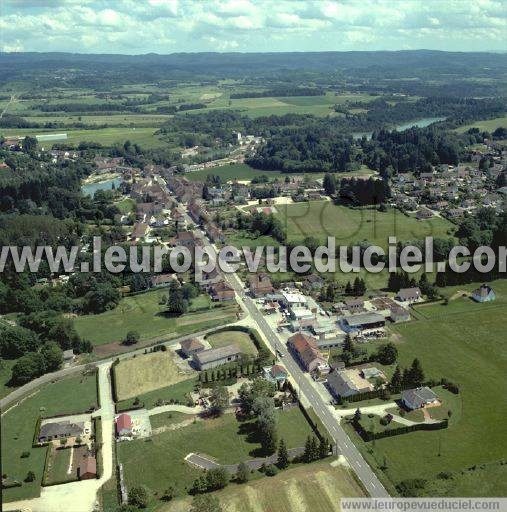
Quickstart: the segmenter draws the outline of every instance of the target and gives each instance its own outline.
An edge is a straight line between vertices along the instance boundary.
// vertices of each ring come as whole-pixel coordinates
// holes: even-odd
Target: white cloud
[[[254,0],[95,0],[3,0],[0,25],[3,47],[19,48],[20,43],[25,51],[49,51],[143,53],[150,52],[226,50],[251,51],[281,51],[427,48],[461,50],[507,50],[507,17],[504,0],[452,0],[440,1],[372,0]]]

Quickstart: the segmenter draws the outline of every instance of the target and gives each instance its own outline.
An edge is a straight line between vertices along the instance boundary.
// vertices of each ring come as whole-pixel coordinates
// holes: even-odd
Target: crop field
[[[178,495],[184,495],[201,471],[185,463],[184,457],[191,452],[205,454],[224,464],[232,464],[262,456],[261,447],[255,433],[254,421],[237,422],[234,414],[225,414],[220,418],[201,421],[176,430],[169,430],[153,436],[149,442],[138,440],[118,444],[118,457],[124,468],[127,487],[135,485],[145,485],[153,491],[161,492],[166,488],[168,482],[175,486]],[[289,448],[303,446],[307,437],[311,432],[310,427],[299,409],[295,408],[284,412],[277,411],[277,430],[280,438],[284,438]]]
[[[62,123],[66,124],[81,123],[89,125],[93,124],[100,125],[119,125],[128,126],[133,125],[150,127],[159,125],[165,122],[173,116],[168,115],[158,114],[120,114],[100,115],[70,114],[72,115],[32,116],[26,116],[27,121],[39,123],[54,122]]]
[[[493,132],[497,128],[502,127],[507,128],[507,116],[503,116],[505,117],[501,117],[487,120],[477,121],[467,125],[461,126],[455,130],[460,133],[464,133],[466,131],[471,128],[478,128],[482,131],[486,131]]]
[[[241,485],[229,485],[226,489],[215,493],[219,500],[225,512],[304,512],[308,511],[335,512],[341,497],[358,497],[365,496],[348,470],[339,466],[334,467],[325,463],[319,463],[291,468],[271,478],[264,478]],[[160,508],[160,512],[187,512],[191,503],[191,497],[176,500]]]
[[[22,482],[25,478],[28,471],[33,471],[36,477],[34,482],[27,483],[23,482],[22,486],[3,490],[3,497],[6,502],[38,496],[40,492],[40,487],[43,471],[46,452],[46,448],[32,448],[32,444],[36,422],[39,415],[50,416],[85,411],[97,403],[96,374],[91,375],[68,378],[46,385],[26,398],[18,405],[12,407],[2,415],[2,472],[10,478]],[[22,452],[29,452],[29,457],[21,457]]]
[[[170,351],[163,351],[140,355],[130,359],[123,360],[114,368],[115,374],[116,387],[119,400],[123,400],[149,392],[159,388],[173,384],[189,378],[190,371],[186,373],[179,369],[174,359],[175,355]]]
[[[236,306],[232,305],[186,314],[179,317],[171,316],[165,313],[166,307],[160,304],[161,299],[167,296],[167,292],[159,290],[155,290],[142,294],[123,298],[115,309],[96,315],[80,316],[74,319],[75,326],[79,334],[91,340],[94,345],[99,345],[121,342],[130,330],[140,330],[141,342],[147,342],[158,339],[170,339],[231,322],[235,318]]]
[[[477,304],[466,298],[459,297],[451,300],[449,306],[441,305],[418,306],[416,310],[420,319],[403,325],[396,325],[391,328],[399,337],[398,349],[401,367],[408,367],[415,356],[420,359],[427,379],[446,377],[460,387],[461,411],[456,404],[452,415],[449,428],[438,432],[416,432],[376,441],[370,459],[376,467],[386,461],[388,468],[384,473],[393,484],[411,478],[422,478],[430,481],[429,490],[437,486],[437,492],[450,495],[472,495],[503,496],[507,491],[507,479],[495,478],[493,486],[490,481],[484,490],[482,483],[487,479],[488,469],[494,465],[505,475],[499,463],[507,457],[507,444],[505,440],[505,419],[507,415],[507,405],[499,389],[507,371],[507,348],[505,344],[505,316],[507,312],[507,280],[502,280],[491,283],[499,298],[491,304]],[[456,476],[444,485],[436,477],[441,472],[448,472]],[[477,283],[460,287],[461,290],[470,291],[477,287]],[[365,444],[355,436],[354,441],[365,449]],[[467,486],[460,485],[467,473]],[[470,482],[475,479],[475,486]]]
[[[383,248],[387,248],[389,236],[396,236],[398,240],[411,240],[423,238],[427,236],[440,237],[446,237],[453,231],[453,225],[447,220],[440,218],[436,218],[420,221],[412,217],[408,217],[395,209],[390,209],[386,212],[380,212],[374,209],[362,208],[350,208],[334,204],[328,201],[316,201],[285,205],[277,205],[278,217],[285,227],[289,240],[300,240],[307,236],[314,236],[322,242],[329,236],[335,236],[337,245],[343,245],[360,242],[366,240]]]
[[[210,334],[206,338],[213,348],[223,347],[232,344],[238,345],[242,353],[253,355],[257,355],[257,351],[249,335],[249,334],[243,332],[231,330],[232,331],[224,331]]]

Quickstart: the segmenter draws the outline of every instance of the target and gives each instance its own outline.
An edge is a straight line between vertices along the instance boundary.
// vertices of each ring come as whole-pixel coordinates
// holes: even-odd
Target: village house
[[[280,365],[276,364],[271,366],[265,367],[263,369],[263,376],[267,381],[277,385],[278,388],[282,387],[285,383],[288,377],[288,374],[285,368]]]
[[[167,274],[159,274],[155,275],[150,278],[150,287],[162,287],[169,286],[172,282],[177,282],[177,277],[173,274],[169,274],[165,273]]]
[[[226,345],[228,346],[204,350],[193,354],[193,360],[198,370],[205,370],[217,367],[238,360],[241,355],[241,350],[235,345]]]
[[[327,386],[332,395],[339,400],[356,394],[368,392],[374,390],[374,385],[361,375],[361,371],[356,369],[344,369],[331,372],[327,379]]]
[[[115,425],[116,435],[119,437],[126,437],[132,435],[132,420],[130,415],[123,413],[118,416],[115,421]]]
[[[213,301],[221,302],[224,301],[231,301],[235,299],[235,293],[233,288],[223,281],[219,282],[211,285],[209,291],[210,296]]]
[[[323,278],[316,274],[311,274],[305,278],[303,282],[303,289],[309,292],[320,290],[324,285],[325,282]]]
[[[135,241],[139,241],[145,238],[146,235],[148,230],[148,225],[144,223],[135,223],[133,227],[133,230],[130,236],[131,240]]]
[[[296,333],[287,340],[287,345],[289,349],[295,356],[305,370],[312,374],[318,374],[323,375],[329,373],[329,367],[327,361],[320,351],[317,344],[317,340],[311,336],[300,333]]]
[[[471,296],[474,301],[481,303],[493,301],[496,299],[496,295],[494,291],[490,286],[486,284],[482,284],[480,287],[473,291]]]
[[[411,287],[413,288],[400,289],[395,298],[397,300],[400,302],[404,302],[411,303],[419,301],[422,297],[421,291],[419,287]]]
[[[268,274],[264,273],[259,273],[249,277],[249,287],[252,294],[254,298],[262,297],[268,294],[273,293],[274,289],[270,278]]]
[[[402,402],[407,408],[411,410],[418,409],[426,407],[430,405],[436,405],[440,403],[438,396],[428,387],[420,387],[418,388],[406,390],[401,393],[401,398]]]
[[[411,318],[410,312],[406,309],[402,307],[396,306],[391,308],[389,318],[390,318],[392,322],[397,323],[409,321]]]

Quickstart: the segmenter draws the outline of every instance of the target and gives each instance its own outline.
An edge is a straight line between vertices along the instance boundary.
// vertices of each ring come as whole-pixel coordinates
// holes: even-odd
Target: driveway
[[[32,512],[92,512],[97,506],[97,493],[102,485],[112,477],[113,471],[113,433],[114,403],[112,399],[109,372],[111,362],[98,365],[99,377],[99,388],[101,408],[92,415],[102,417],[102,454],[103,464],[101,477],[97,479],[87,480],[46,487],[42,487],[40,497],[29,500],[25,500],[3,504],[3,511],[9,511],[28,510]]]
[[[236,474],[238,470],[239,464],[227,465],[222,465],[203,454],[190,453],[184,458],[188,463],[201,469],[206,470],[216,469],[222,467],[232,474]],[[244,461],[245,463],[251,471],[260,469],[263,464],[268,465],[277,463],[278,456],[276,453],[268,457]],[[301,455],[304,451],[304,447],[299,447],[297,448],[293,448],[288,450],[289,459],[292,459],[297,456]]]

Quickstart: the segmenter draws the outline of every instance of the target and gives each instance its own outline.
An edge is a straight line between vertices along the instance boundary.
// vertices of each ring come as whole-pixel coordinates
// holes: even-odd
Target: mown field
[[[249,334],[243,332],[230,330],[232,331],[224,331],[207,335],[206,339],[213,348],[221,347],[233,344],[239,347],[242,353],[248,354],[256,356],[257,354],[257,350],[250,337]]]
[[[471,128],[479,128],[479,130],[493,132],[497,128],[502,127],[507,128],[507,115],[502,117],[487,120],[477,121],[467,125],[461,126],[455,130],[459,133],[462,133],[466,131]]]
[[[224,414],[221,418],[200,421],[180,429],[167,431],[153,436],[149,441],[141,440],[121,443],[117,446],[119,460],[124,466],[127,487],[138,485],[146,485],[151,491],[160,492],[164,491],[169,483],[174,486],[178,495],[185,496],[200,471],[186,463],[183,458],[191,452],[205,454],[224,464],[233,464],[263,455],[255,430],[253,421],[238,422],[233,414]],[[279,437],[284,438],[289,448],[303,446],[307,436],[312,430],[298,408],[287,411],[277,413],[277,429]]]
[[[133,358],[122,360],[119,364],[114,367],[117,395],[119,400],[123,400],[150,392],[159,388],[174,384],[189,378],[191,372],[185,372],[180,369],[174,360],[175,354],[171,351],[165,351],[139,355]]]
[[[139,398],[139,401],[144,404],[144,408],[149,409],[154,408],[159,400],[166,402],[174,402],[186,405],[188,394],[192,392],[198,380],[190,378],[168,386],[161,387],[146,393],[140,393],[131,398],[124,400],[118,401],[118,408],[124,410],[131,409],[134,405],[135,398]]]
[[[76,317],[74,321],[76,329],[80,335],[91,340],[94,345],[99,345],[121,342],[130,330],[139,331],[142,342],[159,339],[169,339],[210,328],[230,322],[235,320],[236,306],[232,305],[188,313],[179,317],[169,316],[165,313],[166,306],[160,304],[161,299],[167,296],[167,292],[160,290],[156,290],[130,297],[123,298],[115,309],[96,315],[91,315]]]
[[[413,217],[409,217],[392,208],[385,212],[380,212],[374,209],[366,208],[350,208],[340,205],[336,205],[329,201],[314,201],[287,205],[277,205],[277,215],[286,230],[289,240],[300,240],[307,236],[312,236],[324,242],[328,236],[335,236],[337,245],[348,245],[366,240],[385,249],[388,245],[388,237],[395,236],[401,241],[421,239],[427,236],[440,237],[448,237],[455,227],[447,220],[440,218],[436,218],[420,221]]]
[[[215,494],[218,498],[225,512],[304,512],[308,511],[329,512],[336,512],[341,497],[360,497],[364,495],[362,491],[348,470],[342,467],[335,467],[325,463],[321,463],[308,466],[294,467],[271,478],[264,478],[241,485],[231,485]],[[187,497],[159,507],[161,512],[186,512],[191,504],[191,498]]]
[[[20,404],[9,409],[2,416],[2,437],[1,441],[2,459],[2,472],[10,478],[21,481],[25,479],[28,471],[33,471],[36,477],[34,482],[28,483],[23,482],[22,486],[3,490],[3,497],[5,501],[12,501],[39,496],[46,452],[46,448],[32,448],[32,444],[36,422],[39,415],[50,416],[84,411],[97,404],[97,397],[96,378],[95,373],[91,375],[68,378],[44,386],[23,400]],[[24,451],[29,453],[28,457],[20,457]]]
[[[493,483],[483,484],[490,474],[489,469],[494,466],[505,475],[506,471],[498,464],[507,457],[507,444],[505,436],[505,421],[507,417],[507,403],[504,399],[505,377],[507,370],[507,347],[505,343],[505,316],[507,312],[507,280],[492,282],[499,299],[491,304],[476,304],[468,298],[457,297],[447,305],[418,306],[416,310],[419,319],[406,324],[393,326],[393,330],[399,337],[398,347],[400,364],[406,368],[415,356],[420,359],[427,378],[447,378],[460,385],[461,411],[453,411],[450,428],[436,432],[417,432],[376,441],[374,447],[369,443],[374,455],[373,464],[379,465],[386,461],[388,468],[385,473],[393,484],[409,478],[428,479],[428,491],[457,496],[464,495],[504,496],[507,491],[507,479],[495,478]],[[440,472],[450,472],[454,477],[444,482],[436,478]],[[457,288],[471,291],[480,284],[476,283]],[[364,443],[355,436],[354,440],[365,449]],[[444,290],[452,297],[456,289]]]

